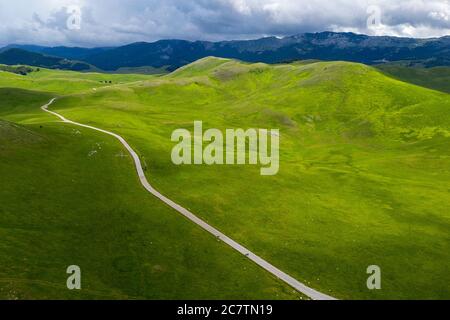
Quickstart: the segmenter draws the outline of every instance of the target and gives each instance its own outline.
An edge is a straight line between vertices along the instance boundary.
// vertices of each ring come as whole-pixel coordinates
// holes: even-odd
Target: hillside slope
[[[114,74],[78,72],[63,70],[52,70],[48,69],[24,66],[11,67],[7,66],[3,67],[0,64],[0,70],[5,70],[5,72],[0,72],[0,87],[18,88],[50,93],[54,95],[60,95],[77,93],[85,91],[94,91],[98,88],[114,86],[126,83],[129,83],[152,78],[153,77],[148,75],[128,74]],[[19,74],[21,70],[27,71],[26,75]]]
[[[402,63],[392,63],[376,66],[382,71],[391,76],[403,81],[408,82],[425,87],[445,92],[450,94],[450,67],[441,67],[427,68],[416,66],[409,66]]]
[[[206,58],[166,76],[116,88],[106,88],[90,94],[63,98],[55,103],[54,109],[73,120],[94,125],[121,134],[146,158],[148,177],[159,190],[190,209],[211,224],[298,279],[323,292],[342,298],[377,298],[406,299],[427,298],[446,299],[450,296],[447,263],[450,258],[450,218],[448,209],[450,182],[450,142],[449,95],[398,81],[364,65],[340,62],[283,65],[247,64],[224,59]],[[194,120],[202,120],[204,128],[250,128],[281,129],[280,173],[272,177],[260,177],[258,166],[176,166],[171,161],[171,133],[178,128],[193,129]],[[366,288],[367,266],[378,264],[383,271],[383,290],[371,291]]]
[[[116,140],[90,130],[62,124],[38,108],[49,100],[50,95],[21,89],[2,88],[0,92],[0,232],[0,299],[255,299],[297,299],[301,296],[195,226],[177,216],[168,207],[149,195],[141,188],[135,175],[131,158],[126,155]],[[66,268],[74,264],[80,266],[82,273],[82,291],[69,291],[66,286]]]

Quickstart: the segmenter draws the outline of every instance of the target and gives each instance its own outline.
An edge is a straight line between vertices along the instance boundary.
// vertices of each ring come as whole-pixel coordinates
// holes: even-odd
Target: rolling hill
[[[185,220],[180,218],[156,199],[147,195],[137,182],[131,159],[126,156],[116,140],[91,131],[64,125],[40,109],[54,94],[15,88],[0,88],[0,203],[0,236],[2,240],[0,246],[0,299],[239,299],[299,299],[303,297],[261,270],[244,258]],[[82,291],[71,291],[66,288],[67,266],[78,264],[82,271]],[[60,94],[67,92],[62,84]],[[54,92],[60,81],[55,81]]]
[[[5,51],[11,49],[19,49],[31,52],[39,53],[44,55],[56,57],[62,57],[71,60],[82,60],[91,55],[97,54],[107,50],[113,49],[110,47],[89,48],[75,47],[66,47],[62,46],[54,47],[49,47],[33,45],[26,45],[12,44],[0,49],[0,52]]]

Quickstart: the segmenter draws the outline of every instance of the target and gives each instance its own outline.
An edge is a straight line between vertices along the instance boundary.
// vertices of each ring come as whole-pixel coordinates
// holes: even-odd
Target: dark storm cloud
[[[0,17],[2,21],[0,28],[0,44],[13,43],[11,42],[92,46],[105,45],[114,45],[137,41],[151,41],[163,38],[172,38],[214,40],[252,38],[269,35],[283,36],[305,32],[311,32],[328,30],[335,31],[350,31],[378,35],[391,35],[421,37],[442,36],[450,33],[450,6],[448,1],[442,0],[326,0],[307,1],[303,0],[133,0],[128,1],[116,0],[17,0],[0,3]],[[78,31],[67,29],[68,8],[75,5],[81,9],[81,27]],[[375,5],[380,15],[376,24],[368,28],[367,22],[373,11],[367,11]]]

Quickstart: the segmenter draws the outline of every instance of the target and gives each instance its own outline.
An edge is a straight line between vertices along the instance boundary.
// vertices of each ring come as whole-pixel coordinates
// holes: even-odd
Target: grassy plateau
[[[46,298],[264,298],[297,299],[302,297],[147,194],[140,186],[130,159],[118,142],[102,134],[64,124],[38,108],[52,97],[59,97],[51,108],[69,119],[115,132],[123,136],[140,155],[149,181],[162,193],[187,208],[218,229],[299,280],[324,293],[343,299],[450,299],[450,209],[450,96],[446,93],[399,81],[365,65],[341,62],[317,62],[280,65],[248,64],[226,59],[205,58],[165,76],[87,74],[40,69],[25,76],[0,72],[0,233],[0,297]],[[171,133],[178,128],[193,130],[194,120],[202,120],[205,129],[251,128],[280,129],[280,170],[277,176],[260,176],[258,166],[176,166],[171,161]],[[84,289],[76,294],[65,289],[65,266],[78,263],[82,268]],[[382,290],[368,290],[366,268],[376,264],[382,269]]]

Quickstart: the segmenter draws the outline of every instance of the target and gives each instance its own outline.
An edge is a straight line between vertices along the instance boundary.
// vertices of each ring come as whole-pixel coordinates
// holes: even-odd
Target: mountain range
[[[450,36],[426,39],[404,38],[384,36],[371,36],[348,33],[320,32],[322,33],[306,33],[282,38],[268,37],[255,40],[225,41],[218,42],[175,40],[160,40],[152,43],[140,42],[118,47],[83,48],[75,47],[47,47],[31,45],[11,45],[0,49],[0,63],[7,64],[24,64],[75,70],[79,71],[97,69],[107,71],[115,71],[121,68],[134,68],[143,67],[164,68],[171,71],[197,60],[209,56],[238,59],[249,62],[280,63],[308,59],[317,59],[326,61],[339,60],[364,63],[369,65],[395,61],[410,61],[429,67],[450,65]],[[33,53],[28,55],[24,52]]]

